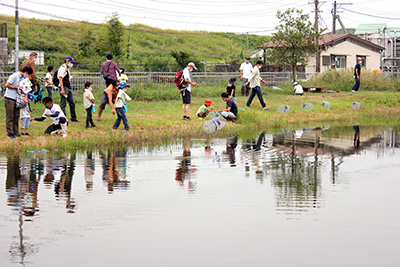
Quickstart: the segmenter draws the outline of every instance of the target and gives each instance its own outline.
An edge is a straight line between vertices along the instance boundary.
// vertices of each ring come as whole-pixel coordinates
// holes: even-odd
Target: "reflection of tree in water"
[[[278,144],[273,145],[279,152],[271,154],[271,158],[264,166],[265,170],[270,174],[271,181],[276,190],[277,206],[277,210],[287,213],[296,213],[309,210],[311,208],[318,208],[321,188],[320,163],[318,160],[318,149],[314,148],[314,156],[310,156],[306,154],[296,154],[297,150],[305,151],[310,150],[310,146],[301,146],[293,143],[285,146]],[[319,147],[317,142],[316,148]]]

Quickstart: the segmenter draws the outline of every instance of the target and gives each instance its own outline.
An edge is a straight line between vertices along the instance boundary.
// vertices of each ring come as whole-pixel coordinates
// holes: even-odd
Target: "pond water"
[[[400,266],[400,137],[394,128],[350,126],[346,127],[319,127],[274,133],[262,133],[249,141],[234,137],[223,139],[197,140],[185,139],[175,144],[155,149],[86,152],[61,155],[37,153],[0,157],[0,266]]]

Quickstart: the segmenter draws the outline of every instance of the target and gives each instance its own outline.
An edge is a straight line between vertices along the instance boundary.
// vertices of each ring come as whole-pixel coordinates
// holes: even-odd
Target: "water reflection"
[[[181,188],[186,188],[189,193],[195,193],[196,189],[196,183],[194,174],[196,170],[195,166],[192,165],[192,162],[190,146],[190,137],[184,137],[182,141],[182,148],[183,152],[181,157],[176,157],[176,160],[178,160],[178,166],[175,172],[175,179]],[[209,144],[205,149],[211,151]]]
[[[126,178],[127,162],[126,164],[127,150],[125,149],[120,149],[122,150],[114,151],[109,150],[105,151],[100,151],[100,157],[102,162],[103,174],[102,178],[105,185],[108,189],[109,193],[111,193],[116,189],[129,189],[129,183]]]
[[[145,223],[136,233],[140,240],[147,239],[140,232],[147,234],[152,231],[145,228],[147,223],[157,229],[167,229],[161,217],[167,222],[175,222],[173,216],[191,220],[185,226],[194,225],[206,233],[215,233],[214,226],[219,231],[233,231],[228,236],[234,236],[242,229],[260,229],[253,222],[258,220],[241,221],[241,227],[234,224],[238,214],[248,214],[250,218],[260,216],[259,219],[272,222],[272,228],[284,219],[300,220],[310,215],[317,222],[321,213],[333,212],[329,209],[339,197],[335,197],[341,186],[348,187],[354,178],[353,168],[362,169],[361,165],[385,157],[378,166],[397,168],[393,163],[398,158],[400,139],[395,129],[376,129],[356,125],[329,129],[320,127],[270,133],[262,132],[253,138],[242,140],[235,136],[224,139],[192,140],[187,136],[180,144],[158,149],[156,153],[144,150],[137,152],[125,149],[117,151],[108,150],[60,155],[31,155],[9,156],[0,160],[0,171],[6,170],[3,209],[9,211],[1,225],[12,225],[15,230],[5,242],[12,262],[26,263],[29,255],[34,255],[45,242],[47,236],[41,236],[32,229],[51,228],[58,224],[55,231],[49,230],[48,235],[56,235],[55,239],[63,239],[56,231],[64,231],[69,234],[80,227],[72,228],[69,223],[82,224],[88,228],[92,227],[91,223],[108,221],[102,218],[109,216],[117,221],[126,215],[135,224],[144,219]],[[176,201],[189,195],[191,200],[176,206]],[[357,192],[361,195],[373,178],[369,177],[368,182]],[[219,214],[227,215],[230,221],[228,225]],[[198,209],[206,214],[196,217]],[[155,239],[165,238],[169,235],[158,235]],[[355,156],[355,148],[357,153],[362,153],[364,157]],[[275,229],[284,235],[286,230]],[[56,216],[65,216],[55,222]],[[174,241],[163,239],[164,244]],[[219,219],[215,224],[211,217]]]

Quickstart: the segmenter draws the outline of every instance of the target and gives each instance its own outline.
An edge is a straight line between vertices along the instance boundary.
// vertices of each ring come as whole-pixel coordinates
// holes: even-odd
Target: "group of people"
[[[76,115],[75,104],[70,79],[71,79],[70,70],[76,61],[70,56],[66,57],[63,64],[59,68],[53,76],[53,66],[48,66],[46,75],[44,81],[48,96],[42,99],[45,110],[42,116],[38,118],[30,118],[31,109],[29,101],[30,92],[35,91],[35,87],[39,88],[36,73],[35,62],[38,56],[37,52],[32,52],[29,57],[21,65],[20,69],[9,77],[5,85],[5,91],[4,98],[6,113],[6,126],[7,136],[13,139],[26,135],[30,135],[28,129],[31,121],[43,121],[49,117],[53,123],[43,132],[46,134],[60,134],[64,137],[67,136],[67,128],[69,121],[66,117],[66,105],[69,104],[71,116],[70,122],[79,122]],[[124,73],[124,69],[119,69],[116,63],[112,61],[112,54],[106,56],[107,60],[102,65],[101,72],[106,82],[107,87],[104,91],[99,108],[97,121],[100,121],[101,115],[107,104],[110,105],[113,114],[117,114],[117,118],[112,129],[117,129],[122,121],[124,125],[125,131],[129,131],[129,125],[125,114],[126,110],[126,101],[132,100],[125,92],[128,86],[127,82],[128,78]],[[87,113],[86,120],[86,127],[96,127],[92,118],[92,113],[95,109],[94,97],[92,93],[92,83],[86,82],[83,97],[84,107]],[[53,88],[58,88],[60,93],[60,105],[53,102],[52,95]],[[29,79],[31,87],[28,91],[23,85],[26,79]],[[21,133],[19,129],[19,120],[21,117]]]
[[[262,61],[258,60],[254,68],[250,62],[250,58],[246,56],[245,62],[242,63],[240,67],[240,78],[242,82],[241,93],[242,96],[249,96],[245,107],[250,107],[255,96],[257,96],[261,105],[264,110],[271,107],[265,103],[261,92],[261,83],[266,84],[266,81],[263,80],[260,74],[260,69],[263,65]],[[238,112],[236,97],[236,89],[235,82],[238,80],[234,77],[229,79],[226,91],[221,94],[221,98],[226,104],[226,108],[221,110],[215,111],[226,119],[233,121],[237,118]],[[185,82],[189,84],[187,88],[181,91],[183,102],[183,120],[191,120],[189,116],[190,97],[191,89],[197,84],[192,82],[190,74],[191,71],[196,68],[193,62],[190,62],[183,72]],[[205,118],[210,112],[214,111],[210,106],[214,104],[210,100],[206,100],[196,113],[199,118]],[[251,94],[249,95],[251,88]]]

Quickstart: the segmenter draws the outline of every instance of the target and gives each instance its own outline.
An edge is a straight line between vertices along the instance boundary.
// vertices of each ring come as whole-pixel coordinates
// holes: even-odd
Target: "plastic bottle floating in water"
[[[313,110],[313,104],[311,103],[303,103],[302,106],[302,110]]]
[[[321,105],[321,107],[326,109],[329,110],[331,109],[331,106],[329,102],[325,101],[323,101]]]
[[[278,105],[277,108],[277,112],[280,113],[289,113],[291,108],[291,106],[287,105]]]
[[[361,105],[361,103],[357,102],[353,102],[351,106],[352,106],[353,109],[360,109]]]
[[[210,120],[206,121],[203,122],[203,129],[207,132],[205,133],[210,134],[214,132],[223,128],[226,124],[226,120],[222,117],[219,116]]]

